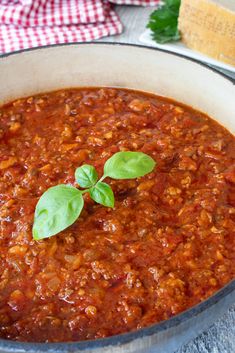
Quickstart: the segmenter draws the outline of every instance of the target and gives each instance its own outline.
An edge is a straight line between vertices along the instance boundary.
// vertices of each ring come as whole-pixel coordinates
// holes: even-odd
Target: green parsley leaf
[[[147,28],[150,28],[153,39],[157,42],[161,44],[168,42],[172,42],[180,40],[180,34],[178,28],[178,19],[181,0],[165,0],[165,4],[156,10],[150,15],[150,19]]]

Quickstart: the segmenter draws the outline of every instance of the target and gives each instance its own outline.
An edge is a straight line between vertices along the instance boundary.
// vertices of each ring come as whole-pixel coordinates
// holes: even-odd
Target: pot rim
[[[22,53],[35,51],[43,49],[47,49],[66,46],[71,46],[75,45],[84,46],[102,45],[109,46],[120,46],[135,47],[140,49],[143,48],[149,50],[156,51],[169,54],[173,56],[179,57],[184,59],[195,63],[221,76],[231,82],[235,86],[235,78],[232,77],[226,74],[215,67],[191,57],[189,57],[180,53],[173,52],[169,50],[156,47],[153,47],[142,44],[135,43],[113,42],[106,42],[102,41],[96,42],[93,41],[89,42],[81,42],[77,42],[61,43],[56,44],[44,45],[42,46],[23,49],[18,50],[6,53],[0,53],[0,60],[7,57],[20,54]]]
[[[93,349],[110,346],[114,346],[126,344],[134,340],[155,334],[177,326],[206,310],[214,305],[234,291],[235,293],[235,279],[234,279],[210,297],[198,304],[169,319],[134,331],[108,337],[98,339],[75,342],[46,343],[30,342],[22,342],[4,339],[0,339],[0,349],[5,349],[9,352],[15,352],[20,349],[21,352],[47,352],[66,353],[74,349],[82,351],[89,349]],[[190,61],[207,69],[229,81],[235,86],[235,79],[226,75],[215,68],[208,65],[197,60],[178,53],[172,53],[171,51],[163,49],[151,47],[145,45],[117,42],[76,42],[48,45],[20,50],[8,53],[0,54],[0,59],[15,55],[19,55],[23,53],[28,52],[57,47],[70,46],[74,45],[81,46],[97,46],[101,45],[110,46],[124,46],[135,47],[141,49],[152,50],[165,53]]]

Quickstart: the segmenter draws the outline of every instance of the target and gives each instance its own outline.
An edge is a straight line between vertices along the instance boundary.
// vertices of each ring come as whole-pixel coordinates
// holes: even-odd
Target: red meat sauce
[[[0,108],[0,334],[2,338],[24,341],[56,342],[95,339],[135,330],[169,318],[206,299],[235,277],[235,137],[206,115],[178,103],[156,96],[130,90],[106,88],[62,90],[17,100]],[[75,168],[85,163],[95,165],[101,177],[105,161],[117,151],[141,151],[151,156],[158,163],[153,172],[141,178],[132,180],[107,180],[115,193],[115,209],[110,209],[95,203],[85,194],[85,206],[79,219],[70,227],[56,236],[40,241],[32,240],[32,228],[35,206],[39,198],[47,188],[64,182],[77,186],[74,177]]]

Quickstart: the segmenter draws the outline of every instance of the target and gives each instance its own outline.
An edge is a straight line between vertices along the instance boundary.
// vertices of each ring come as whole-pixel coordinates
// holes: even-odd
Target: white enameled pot
[[[16,98],[57,89],[74,87],[109,86],[115,87],[130,88],[153,93],[175,99],[206,113],[234,133],[235,129],[235,87],[234,82],[214,70],[196,62],[174,54],[154,49],[130,45],[94,43],[90,44],[79,44],[75,44],[46,47],[14,53],[0,57],[0,104],[4,103]],[[232,281],[224,288],[202,303],[170,319],[143,329],[129,333],[98,340],[68,343],[23,343],[6,340],[0,340],[0,352],[5,353],[13,352],[18,353],[40,353],[44,352],[57,353],[79,352],[90,353],[172,353],[180,346],[204,330],[226,311],[231,304],[235,302],[235,281]]]

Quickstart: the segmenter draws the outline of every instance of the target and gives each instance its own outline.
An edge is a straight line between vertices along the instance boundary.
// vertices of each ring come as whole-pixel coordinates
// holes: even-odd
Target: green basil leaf
[[[132,152],[119,152],[115,154],[110,158],[106,162],[104,166],[104,175],[110,177],[114,179],[131,179],[143,176],[149,173],[155,168],[156,162],[149,156],[141,152]]]
[[[91,197],[94,201],[107,207],[109,207],[113,208],[114,206],[114,195],[112,190],[110,186],[107,184],[103,182],[98,182],[94,187],[89,190],[89,193]]]
[[[38,202],[36,207],[35,214],[33,229],[33,238],[36,240],[47,238],[56,234],[65,229],[75,222],[82,210],[84,203],[81,191],[72,186],[68,185],[61,184],[50,188],[42,195]]]
[[[75,177],[78,184],[83,188],[91,187],[96,183],[98,179],[98,175],[96,170],[93,166],[89,165],[84,165],[82,166],[77,168],[75,172]]]

